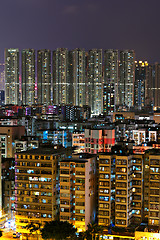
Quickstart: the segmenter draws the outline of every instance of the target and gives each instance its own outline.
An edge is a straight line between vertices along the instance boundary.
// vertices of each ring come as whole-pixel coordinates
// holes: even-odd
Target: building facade
[[[22,58],[21,56],[22,64],[22,100],[22,104],[25,105],[31,105],[35,104],[35,96],[36,98],[35,91],[35,54],[35,50],[33,49],[26,49],[22,50]]]
[[[29,233],[29,230],[25,226],[31,222],[35,223],[39,223],[43,225],[47,221],[57,220],[58,206],[58,194],[57,165],[59,160],[65,157],[65,151],[60,149],[56,149],[52,148],[40,148],[32,150],[29,150],[25,152],[16,154],[15,173],[15,195],[16,213],[15,217],[16,221],[16,228],[17,232],[24,234]]]
[[[19,65],[19,50],[17,49],[5,49],[5,104],[11,104],[18,105],[19,103]]]
[[[149,226],[153,226],[158,227],[160,223],[160,204],[159,206],[160,198],[160,193],[159,195],[160,189],[160,151],[158,150],[150,150],[146,155],[146,159],[145,161],[146,169],[148,165],[148,167],[149,171],[146,179],[146,183],[148,186],[148,191],[149,192],[145,191],[145,197],[149,197],[147,198],[148,202],[148,222]],[[148,196],[147,194],[148,192]]]
[[[73,78],[73,103],[74,105],[83,107],[83,105],[86,105],[86,88],[87,84],[86,79],[86,73],[85,54],[85,50],[83,49],[76,49],[71,52],[72,56],[72,60]]]
[[[100,49],[93,49],[88,52],[88,64],[87,68],[88,86],[88,103],[91,108],[91,115],[97,115],[101,114],[102,110],[102,50]]]
[[[46,50],[39,50],[37,53],[37,101],[39,104],[50,105],[52,101],[51,100],[51,52],[52,51],[44,49]]]
[[[65,48],[58,48],[57,50],[53,51],[53,57],[52,61],[53,67],[53,103],[58,105],[61,104],[69,104],[69,94],[70,90],[69,77],[68,58],[68,50]]]
[[[109,49],[104,51],[104,76],[103,95],[103,111],[106,115],[107,114],[110,112],[114,112],[115,108],[115,106],[118,102],[118,50]]]
[[[147,72],[148,67],[148,63],[146,61],[144,62],[141,61],[137,62],[136,60],[135,65],[135,75],[134,92],[134,106],[139,109],[141,109],[145,106],[146,100],[146,87],[148,76],[147,77],[148,70]]]
[[[85,129],[85,152],[87,153],[96,154],[99,152],[109,152],[111,151],[111,147],[115,145],[115,129],[114,129],[110,128],[112,129]]]
[[[134,103],[134,91],[135,73],[135,54],[134,50],[126,50],[124,51],[120,51],[120,72],[119,91],[119,104],[122,105],[129,107],[127,108],[133,107]]]
[[[95,202],[96,196],[96,157],[92,155],[88,154],[80,154],[76,155],[72,155],[72,158],[67,160],[62,160],[60,163],[60,221],[68,221],[74,225],[79,231],[84,231],[87,229],[87,225],[91,222],[95,222],[96,212],[96,206]]]
[[[105,155],[101,154],[98,157],[98,167],[99,171],[98,178],[98,216],[98,223],[99,225],[108,226],[111,224],[111,207],[112,209],[111,200],[112,183],[111,180],[112,178],[111,173],[112,157],[111,155],[103,154]]]

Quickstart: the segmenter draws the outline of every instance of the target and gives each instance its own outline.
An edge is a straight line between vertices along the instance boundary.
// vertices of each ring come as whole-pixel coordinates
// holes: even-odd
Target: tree
[[[73,225],[66,221],[52,221],[50,222],[46,222],[43,228],[44,229],[41,229],[42,238],[45,239],[49,239],[62,240],[71,237],[73,238],[74,237],[77,230]]]
[[[39,229],[40,231],[41,224],[39,223],[34,223],[33,222],[29,223],[26,227],[30,232],[30,234],[34,234],[32,233],[38,234]],[[37,238],[38,240],[38,235]]]
[[[92,240],[96,238],[97,234],[99,238],[100,235],[104,236],[103,235],[104,226],[99,225],[95,223],[90,223],[87,225],[88,229],[86,231],[86,236],[87,240],[93,239]]]
[[[100,236],[101,234],[102,238],[103,240],[104,230],[105,227],[101,225],[98,225],[98,235]]]
[[[79,232],[78,240],[84,240],[86,237],[86,231],[81,231],[83,232]]]

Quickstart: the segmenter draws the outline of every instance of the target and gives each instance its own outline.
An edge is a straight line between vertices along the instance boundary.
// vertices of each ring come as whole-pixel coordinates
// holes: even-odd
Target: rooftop
[[[60,161],[63,162],[78,162],[83,163],[81,162],[85,163],[83,162],[88,162],[87,159],[90,159],[97,156],[96,154],[81,153],[77,153],[79,154],[73,154],[71,158],[67,158],[63,160]]]
[[[61,153],[65,153],[68,149],[63,147],[55,149],[57,148],[54,146],[42,146],[38,148],[25,151],[23,151],[17,154],[21,154],[36,155],[56,155]]]

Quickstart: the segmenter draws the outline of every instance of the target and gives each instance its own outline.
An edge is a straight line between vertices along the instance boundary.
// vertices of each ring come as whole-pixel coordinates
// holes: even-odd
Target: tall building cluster
[[[45,50],[23,49],[20,54],[19,49],[5,49],[5,104],[29,105],[30,106],[35,104],[52,105],[69,104],[79,106],[90,105],[92,115],[98,115],[102,113],[106,114],[113,112],[117,109],[131,109],[134,107],[137,109],[142,109],[150,105],[156,107],[160,107],[159,90],[160,68],[158,62],[154,65],[149,65],[147,61],[135,61],[135,52],[131,50],[120,51],[112,49],[105,50],[103,53],[101,49],[94,49],[87,51],[78,48],[70,51],[65,48],[59,48],[53,51]]]
[[[159,178],[160,152],[153,149],[146,151],[146,153],[131,153],[126,148],[120,147],[119,150],[115,147],[111,152],[106,152],[94,154],[85,153],[73,154],[68,158],[66,154],[70,154],[65,149],[41,148],[34,150],[30,150],[16,154],[15,177],[15,195],[16,219],[17,231],[23,233],[28,233],[25,227],[31,220],[35,223],[39,221],[42,225],[47,221],[55,220],[59,218],[62,221],[68,221],[74,225],[80,231],[85,231],[88,224],[97,220],[98,224],[107,227],[112,225],[119,228],[126,228],[133,225],[137,227],[143,222],[148,222],[148,226],[158,228],[160,219],[159,212]]]
[[[0,209],[7,218],[15,217],[16,231],[27,237],[29,233],[27,226],[31,222],[35,224],[40,223],[43,227],[45,223],[53,220],[68,221],[74,225],[80,231],[85,231],[88,224],[93,222],[105,228],[105,235],[114,232],[114,228],[125,231],[136,229],[143,224],[150,231],[157,231],[160,219],[159,212],[159,198],[160,141],[160,115],[158,111],[152,112],[137,111],[133,112],[122,111],[115,112],[107,118],[101,116],[90,118],[90,107],[86,106],[82,107],[70,105],[53,105],[47,106],[41,105],[27,106],[8,105],[0,107],[0,144],[2,161],[1,165],[2,171],[2,187],[0,184],[0,197]]]
[[[32,49],[5,49],[5,64],[0,67],[1,72],[0,109],[0,148],[1,152],[0,161],[1,178],[0,187],[0,213],[3,213],[3,218],[14,219],[17,232],[21,233],[26,239],[29,235],[28,223],[41,224],[42,229],[46,222],[57,220],[69,222],[75,226],[79,232],[87,230],[89,224],[95,223],[100,227],[104,227],[103,235],[105,239],[119,238],[121,232],[125,232],[122,238],[134,239],[133,235],[127,235],[130,231],[135,232],[140,228],[149,233],[159,231],[160,219],[160,99],[159,89],[160,77],[160,64],[156,63],[152,65],[145,61],[137,61],[133,50],[120,51],[113,49],[104,50],[94,49],[87,51],[78,48],[70,51],[65,48],[59,48],[53,51],[46,49],[36,51]],[[153,240],[142,235],[136,239]],[[4,225],[1,217],[0,228]],[[32,234],[40,234],[38,230]],[[3,84],[5,79],[5,90]]]

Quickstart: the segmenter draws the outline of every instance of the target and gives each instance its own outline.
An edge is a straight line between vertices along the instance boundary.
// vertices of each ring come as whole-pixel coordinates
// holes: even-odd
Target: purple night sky
[[[4,52],[4,48],[29,48],[42,49],[47,48],[52,50],[58,47],[65,47],[72,49],[78,47],[87,49],[98,48],[106,49],[110,48],[121,49],[135,49],[138,60],[148,60],[152,63],[156,61],[160,61],[160,0],[2,0],[0,7],[0,50],[1,62]]]

